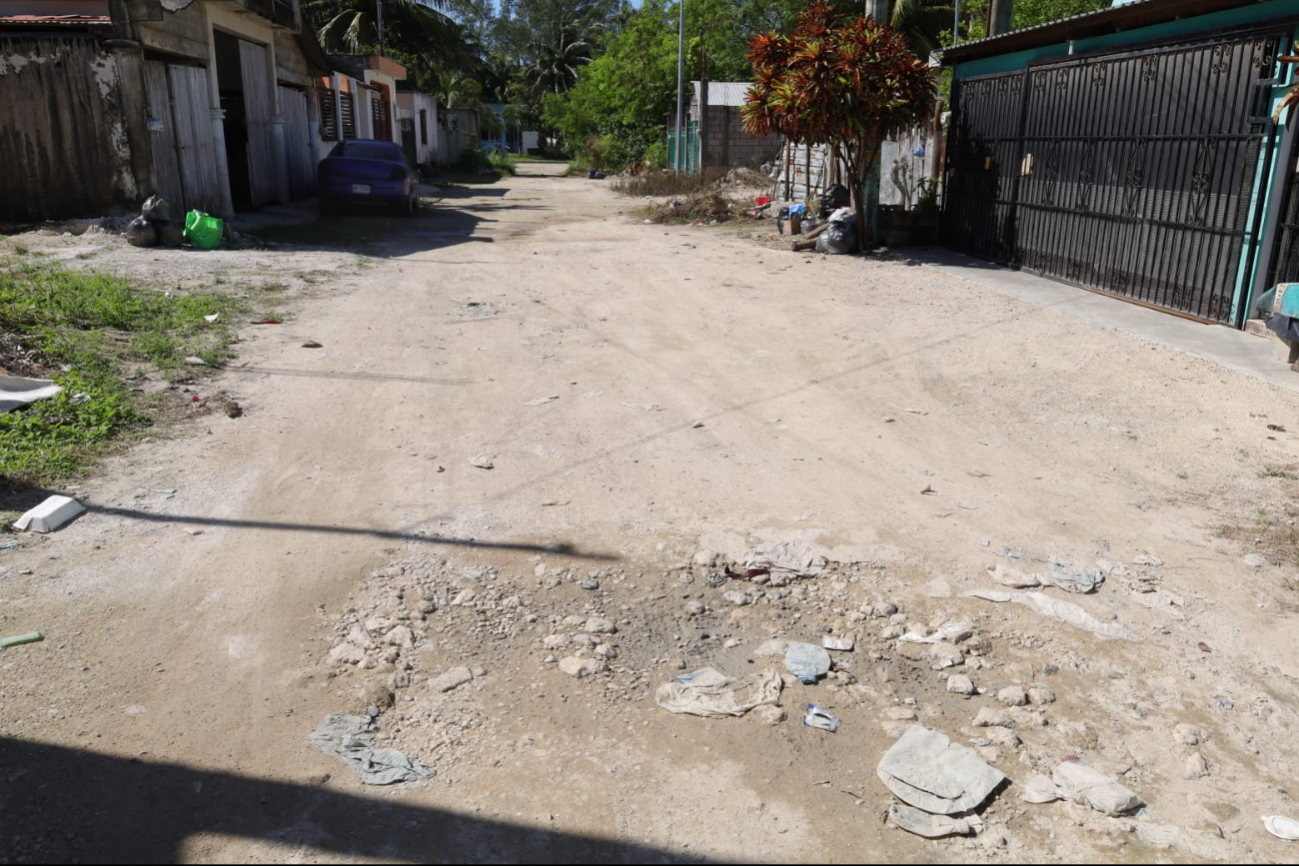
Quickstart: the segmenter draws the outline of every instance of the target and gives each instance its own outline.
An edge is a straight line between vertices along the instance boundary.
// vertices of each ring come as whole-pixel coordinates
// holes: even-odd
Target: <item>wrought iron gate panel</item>
[[[948,174],[942,230],[944,244],[979,257],[1010,264],[1014,257],[1014,185],[1018,168],[1022,129],[1023,89],[1026,72],[1020,72],[960,80],[953,83],[953,104],[957,106],[948,147]]]
[[[1006,217],[1004,200],[981,199],[984,216],[996,211],[995,225],[1008,227],[1000,245],[991,247],[977,235],[963,240],[972,207],[961,198],[962,158],[983,146],[984,128],[1007,114],[1005,105],[992,110],[970,98],[964,85],[953,96],[958,115],[949,146],[956,171],[949,197],[953,219],[944,214],[945,239],[958,249],[1058,279],[1210,320],[1228,321],[1239,274],[1261,154],[1273,131],[1268,118],[1259,116],[1260,81],[1272,78],[1281,37],[1277,34],[1241,36],[1212,42],[1076,59],[1029,68],[1025,76],[1014,178],[998,177],[1001,191],[1012,196]],[[998,128],[997,145],[1012,153]]]

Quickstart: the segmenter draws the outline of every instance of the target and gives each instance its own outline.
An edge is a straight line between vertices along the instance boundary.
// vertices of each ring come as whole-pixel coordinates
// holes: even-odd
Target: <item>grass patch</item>
[[[500,151],[493,150],[487,153],[487,161],[490,167],[501,176],[512,176],[516,174],[516,166],[518,159],[516,156]]]
[[[1299,480],[1299,475],[1287,468],[1265,465],[1260,473],[1260,477],[1275,478],[1279,478],[1291,480]]]
[[[229,323],[245,306],[238,300],[223,296],[168,296],[115,275],[71,270],[50,260],[0,257],[0,333],[34,351],[42,369],[65,389],[58,396],[0,416],[0,486],[11,488],[21,484],[50,486],[78,474],[118,436],[150,422],[150,407],[125,377],[147,366],[174,380],[193,376],[197,370],[183,360],[192,355],[215,367],[230,359],[234,332]],[[206,322],[205,315],[220,314],[217,323]]]

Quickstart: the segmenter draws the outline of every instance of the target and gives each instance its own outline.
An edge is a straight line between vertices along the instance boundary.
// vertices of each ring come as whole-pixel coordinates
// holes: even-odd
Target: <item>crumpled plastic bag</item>
[[[1103,623],[1078,605],[1037,592],[1009,592],[976,589],[962,593],[962,597],[977,598],[999,603],[1012,602],[1029,606],[1044,616],[1091,632],[1106,640],[1141,641],[1136,635],[1117,623]]]
[[[945,815],[935,815],[902,803],[890,803],[888,818],[897,827],[925,838],[942,838],[950,836],[969,836],[975,833],[975,827],[983,824],[977,816],[966,818],[952,818]]]
[[[363,784],[384,785],[430,778],[436,775],[436,771],[409,759],[404,753],[392,748],[373,749],[375,726],[370,717],[339,714],[330,714],[314,732],[307,737],[308,742],[326,753],[333,754],[349,763]]]
[[[1098,569],[1088,570],[1078,564],[1060,562],[1053,560],[1049,564],[1051,571],[1051,579],[1054,585],[1069,592],[1084,594],[1094,592],[1104,580],[1104,576]]]
[[[1131,812],[1143,805],[1141,799],[1132,791],[1108,776],[1075,759],[1062,761],[1054,770],[1052,778],[1061,797],[1090,807],[1111,816],[1118,816]]]
[[[907,804],[933,814],[950,815],[968,811],[981,805],[1006,778],[1003,774],[983,761],[963,746],[952,743],[946,735],[913,724],[880,759],[876,774],[892,793]]]
[[[770,669],[754,673],[738,679],[729,677],[712,668],[706,668],[678,677],[677,681],[665,684],[657,691],[655,699],[659,706],[672,713],[697,715],[708,718],[738,717],[761,705],[777,703],[783,684],[779,674]]]

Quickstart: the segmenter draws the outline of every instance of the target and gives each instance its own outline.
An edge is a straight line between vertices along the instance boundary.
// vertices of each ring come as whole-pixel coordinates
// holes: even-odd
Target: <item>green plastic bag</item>
[[[206,250],[214,249],[220,246],[223,233],[223,220],[211,216],[199,210],[192,210],[187,214],[183,233],[183,237],[192,243],[195,248]]]

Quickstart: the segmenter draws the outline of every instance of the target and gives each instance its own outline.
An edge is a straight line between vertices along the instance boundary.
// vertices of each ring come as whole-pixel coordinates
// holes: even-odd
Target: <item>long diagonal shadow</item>
[[[474,380],[466,378],[439,378],[394,374],[355,372],[344,372],[328,370],[306,370],[252,366],[236,367],[223,368],[223,373],[258,374],[312,378],[353,380],[364,381],[390,381],[438,385],[466,385],[473,384]]]
[[[275,859],[290,856],[285,848],[307,847],[357,858],[442,863],[705,863],[701,858],[683,856],[651,847],[502,822],[384,799],[373,799],[337,790],[338,784],[295,784],[189,767],[178,764],[124,758],[0,736],[0,854],[9,862],[177,863],[197,853],[187,842],[206,833],[276,843]]]
[[[116,516],[139,521],[282,531],[313,532],[363,536],[428,544],[471,547],[561,555],[599,561],[619,561],[621,557],[610,554],[581,551],[569,543],[537,544],[518,542],[497,542],[441,536],[408,531],[272,521],[243,520],[187,515],[160,514],[131,509],[91,505],[87,505],[87,512]]]

